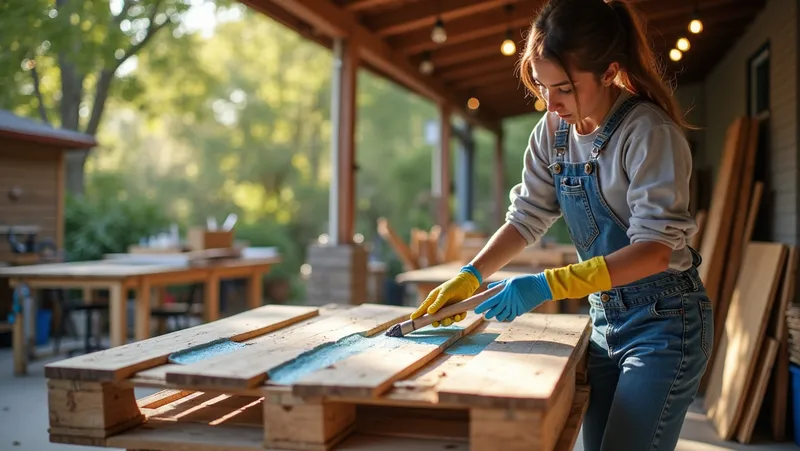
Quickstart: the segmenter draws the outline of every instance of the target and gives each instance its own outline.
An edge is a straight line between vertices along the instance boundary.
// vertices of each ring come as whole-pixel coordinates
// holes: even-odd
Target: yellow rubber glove
[[[410,315],[410,319],[414,320],[426,314],[433,314],[443,307],[466,299],[472,296],[479,287],[481,283],[477,276],[469,270],[462,268],[461,272],[451,279],[445,282],[430,292],[424,301],[417,310]],[[466,316],[466,312],[452,317],[444,318],[441,322],[435,321],[431,324],[433,327],[448,326],[455,322],[463,320]]]
[[[604,256],[598,256],[582,262],[555,269],[548,269],[544,271],[545,277],[552,293],[552,300],[571,299],[578,299],[596,292],[612,289],[612,284]]]

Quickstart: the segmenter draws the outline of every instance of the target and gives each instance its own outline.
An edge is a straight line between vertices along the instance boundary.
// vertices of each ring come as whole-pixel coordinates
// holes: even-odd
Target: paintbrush
[[[482,303],[500,292],[504,287],[503,283],[460,302],[446,306],[433,314],[427,314],[414,320],[408,320],[394,325],[385,332],[385,336],[396,337],[402,337],[418,329],[426,326],[436,321],[472,310]]]

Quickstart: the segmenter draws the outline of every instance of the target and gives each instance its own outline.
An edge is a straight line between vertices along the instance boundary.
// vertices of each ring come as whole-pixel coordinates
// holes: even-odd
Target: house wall
[[[63,152],[59,149],[39,144],[34,144],[0,137],[0,226],[33,225],[41,227],[37,239],[50,238],[55,240],[59,248],[63,248],[63,214],[64,210],[63,181]],[[12,254],[5,234],[0,236],[0,262],[7,262]],[[12,202],[8,194],[15,185],[22,189],[22,195],[18,201]]]
[[[766,228],[759,237],[797,245],[800,233],[798,229],[798,151],[797,147],[798,119],[797,92],[798,84],[797,71],[798,21],[796,0],[768,0],[764,8],[745,32],[704,81],[705,115],[704,149],[700,162],[711,167],[714,177],[724,144],[726,131],[731,122],[737,117],[747,114],[747,83],[748,61],[768,41],[770,49],[770,134],[768,155],[759,155],[766,167],[766,187],[765,198],[769,206],[762,213],[770,216]],[[713,33],[713,26],[704,32]]]

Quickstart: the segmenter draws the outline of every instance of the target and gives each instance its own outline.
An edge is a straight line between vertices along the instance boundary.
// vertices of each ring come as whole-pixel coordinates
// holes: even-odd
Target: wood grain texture
[[[573,371],[578,361],[588,345],[590,322],[586,315],[541,314],[525,314],[515,319],[506,331],[466,365],[438,386],[439,400],[444,403],[496,408],[543,409],[551,407],[554,397]]]
[[[310,307],[269,305],[214,322],[152,338],[146,341],[129,344],[48,364],[45,368],[45,375],[50,378],[70,379],[90,381],[120,381],[139,371],[167,363],[168,354],[224,338],[234,341],[242,341],[273,331],[318,315],[318,309]]]
[[[782,273],[786,255],[786,246],[779,243],[751,242],[746,249],[741,274],[732,298],[710,378],[704,404],[709,418],[720,436],[727,441],[733,438],[743,408],[746,388],[750,386],[755,370],[755,360],[763,339],[769,317],[768,313],[774,304],[779,280]]]
[[[738,196],[738,190],[733,188],[738,183],[737,176],[741,168],[748,127],[748,122],[747,118],[739,117],[729,127],[727,131],[725,145],[710,205],[700,252],[704,263],[699,269],[701,278],[706,288],[709,297],[716,305],[718,298],[732,225],[731,221]]]
[[[292,385],[293,394],[302,397],[324,397],[330,399],[341,397],[352,399],[376,397],[391,388],[393,382],[397,381],[418,370],[462,337],[469,333],[478,325],[484,321],[482,316],[470,312],[465,319],[457,323],[463,329],[443,331],[421,329],[403,338],[386,338],[386,340],[395,340],[405,342],[398,347],[386,348],[379,346],[369,348],[365,351],[310,374],[304,377]],[[437,338],[450,331],[447,338],[436,344],[426,342],[425,338],[430,337]]]
[[[254,340],[246,347],[230,354],[213,357],[203,361],[173,369],[166,374],[167,382],[187,387],[206,388],[247,388],[256,386],[266,380],[267,372],[319,346],[336,341],[353,334],[372,335],[401,320],[406,319],[413,309],[406,307],[399,307],[371,304],[363,304],[332,317],[300,326],[284,332],[266,336],[259,340]]]
[[[756,368],[756,372],[753,382],[747,391],[743,414],[738,428],[737,439],[740,443],[749,444],[752,440],[755,427],[766,394],[767,388],[778,351],[779,345],[778,341],[772,338],[767,337],[759,353]]]

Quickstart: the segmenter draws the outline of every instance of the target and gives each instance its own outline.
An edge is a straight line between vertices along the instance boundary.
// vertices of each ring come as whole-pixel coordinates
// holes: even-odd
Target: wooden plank
[[[718,299],[723,268],[725,263],[731,229],[731,221],[738,191],[732,188],[737,182],[736,175],[739,171],[743,156],[747,130],[747,118],[739,117],[727,129],[725,145],[711,201],[704,235],[700,252],[704,262],[699,269],[701,278],[706,288],[709,298],[716,303]]]
[[[759,353],[757,368],[757,372],[754,378],[753,383],[747,392],[744,407],[744,412],[739,425],[738,430],[737,439],[740,443],[747,444],[751,443],[756,423],[763,403],[770,377],[776,358],[779,345],[778,341],[772,338],[767,337]]]
[[[731,440],[735,434],[735,427],[740,417],[745,397],[744,391],[752,382],[754,371],[755,356],[761,345],[770,311],[774,302],[779,279],[786,256],[786,246],[779,243],[751,242],[747,247],[741,273],[732,299],[710,378],[704,404],[709,418],[722,439]]]
[[[771,401],[770,415],[771,419],[773,441],[784,441],[786,434],[786,422],[789,394],[789,368],[788,335],[786,313],[796,294],[796,285],[798,258],[798,248],[794,246],[789,246],[788,260],[782,284],[782,290],[779,304],[775,309],[769,335],[776,339],[779,344],[776,356],[776,360],[768,395]]]
[[[470,312],[465,319],[453,326],[441,329],[436,329],[429,326],[414,332],[402,338],[380,336],[372,339],[376,342],[368,344],[366,350],[303,377],[292,385],[293,394],[302,397],[322,397],[333,399],[340,397],[351,399],[377,397],[391,387],[392,383],[403,378],[419,369],[477,326],[484,321],[483,317]]]
[[[434,404],[439,403],[437,387],[442,381],[451,376],[470,361],[475,358],[478,353],[473,351],[465,352],[458,352],[458,345],[467,341],[463,338],[458,343],[419,370],[402,380],[396,381],[391,389],[384,394],[382,398],[395,404],[407,403],[411,404],[418,403],[427,403]],[[468,338],[477,343],[493,341],[508,328],[509,324],[496,321],[485,321],[474,329]]]
[[[268,372],[296,358],[303,353],[355,334],[372,335],[399,321],[406,319],[413,309],[406,307],[399,307],[371,304],[363,304],[348,310],[343,311],[330,318],[293,328],[283,333],[273,334],[254,341],[247,347],[226,355],[222,355],[173,369],[166,374],[167,382],[185,387],[208,388],[234,388],[239,389],[253,387],[266,380]]]
[[[233,341],[242,341],[274,331],[317,315],[319,310],[313,307],[269,305],[257,309],[238,314],[222,320],[152,338],[144,342],[133,343],[118,347],[51,363],[45,367],[45,375],[49,378],[71,379],[90,381],[120,381],[139,371],[167,363],[168,354],[221,339],[229,339]]]
[[[544,409],[551,407],[553,399],[584,352],[588,343],[590,324],[589,318],[584,315],[550,314],[524,314],[513,321],[505,332],[456,373],[442,382],[438,388],[440,402],[494,408]]]
[[[742,265],[742,256],[751,239],[760,203],[763,186],[763,182],[756,182],[747,210],[746,221],[744,225],[743,238],[740,243],[732,243],[730,251],[731,256],[727,268],[728,272],[724,281],[723,295],[714,307],[714,325],[724,324],[737,281],[741,277]],[[701,381],[700,392],[705,393],[712,371],[708,370],[704,374]],[[719,343],[724,327],[714,327],[714,343]],[[719,347],[715,346],[711,356],[712,367],[716,357]],[[735,266],[736,272],[732,273]]]
[[[734,189],[738,189],[737,204],[734,211],[748,213],[734,215],[731,221],[733,225],[730,234],[728,256],[723,266],[719,297],[715,302],[714,310],[715,324],[723,324],[739,273],[745,245],[751,240],[751,235],[746,235],[748,217],[757,215],[759,203],[751,203],[752,192],[751,188],[755,163],[755,159],[758,140],[758,121],[750,120],[746,123],[749,127],[744,153],[744,162],[741,166],[736,168],[739,172],[735,180],[736,185]],[[715,332],[715,342],[719,341],[720,327]]]

